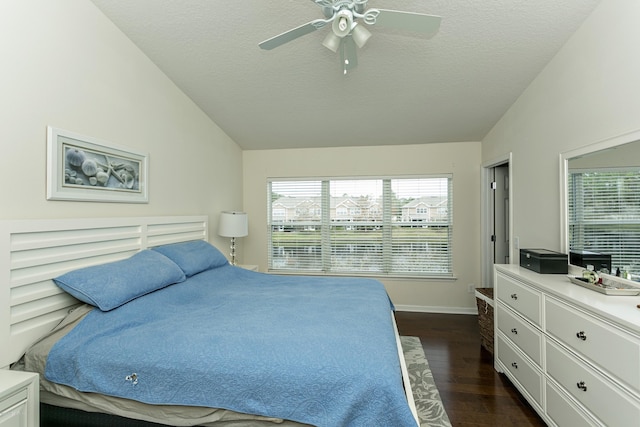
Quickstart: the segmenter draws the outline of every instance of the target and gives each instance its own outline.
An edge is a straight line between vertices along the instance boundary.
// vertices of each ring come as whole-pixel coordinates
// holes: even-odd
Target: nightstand
[[[256,265],[236,265],[239,267],[252,271],[258,271],[258,266]]]
[[[39,426],[39,394],[38,373],[4,370],[0,370],[0,427],[34,427]]]

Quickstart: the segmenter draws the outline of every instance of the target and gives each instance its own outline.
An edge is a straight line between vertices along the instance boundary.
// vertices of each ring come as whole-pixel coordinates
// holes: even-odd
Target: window
[[[640,274],[640,201],[637,196],[640,191],[640,169],[618,169],[598,170],[571,170],[569,176],[568,201],[569,229],[569,245],[571,250],[583,250],[611,254],[613,267],[628,269],[636,280]]]
[[[353,274],[442,276],[451,276],[452,206],[452,176],[441,176],[414,178],[281,180],[268,181],[269,245],[269,270],[276,271],[317,272]]]

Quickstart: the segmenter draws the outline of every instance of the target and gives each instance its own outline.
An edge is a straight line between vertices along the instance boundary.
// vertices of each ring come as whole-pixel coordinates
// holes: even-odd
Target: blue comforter
[[[267,275],[228,265],[198,274],[185,281],[143,296],[109,312],[94,309],[69,333],[52,348],[47,359],[45,377],[50,381],[67,385],[85,392],[95,392],[155,404],[202,406],[230,409],[239,412],[282,418],[319,426],[416,426],[404,394],[388,297],[381,283],[371,279],[316,278]]]

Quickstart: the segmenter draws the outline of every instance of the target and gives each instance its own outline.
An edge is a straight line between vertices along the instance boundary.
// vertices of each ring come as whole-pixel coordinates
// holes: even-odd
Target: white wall
[[[392,297],[398,305],[452,310],[474,307],[474,296],[466,291],[468,283],[480,283],[479,228],[479,164],[513,152],[514,232],[522,246],[560,249],[558,153],[640,128],[640,55],[636,54],[640,39],[640,3],[636,0],[605,0],[485,138],[481,143],[428,144],[415,146],[252,151],[242,153],[238,146],[215,125],[88,0],[1,0],[0,5],[0,145],[3,149],[0,158],[0,219],[106,216],[209,214],[212,227],[211,237],[220,248],[228,243],[215,235],[218,212],[227,209],[245,209],[250,215],[250,236],[239,241],[239,252],[246,248],[245,262],[266,267],[266,177],[445,173],[454,172],[454,265],[455,281],[384,280]],[[150,203],[135,204],[46,201],[46,125],[55,126],[150,154]]]
[[[560,198],[559,154],[606,139],[640,129],[640,56],[637,51],[640,44],[640,2],[636,0],[603,0],[581,27],[496,125],[482,143],[482,159],[487,161],[513,151],[513,223],[514,235],[520,237],[520,247],[541,247],[556,250],[560,249]]]
[[[219,210],[241,209],[242,154],[240,148],[207,117],[88,0],[1,0],[0,5],[0,143],[1,219],[208,214],[212,225],[210,234],[219,247],[226,247],[227,242],[217,237],[215,232]],[[95,203],[46,200],[46,125],[53,126],[150,154],[149,204]]]
[[[244,151],[243,156],[244,171],[243,186],[244,209],[249,215],[249,236],[241,239],[238,244],[244,247],[245,252],[244,263],[258,264],[261,271],[265,271],[267,266],[267,178],[305,177],[388,176],[453,173],[453,204],[454,226],[453,249],[453,270],[457,280],[382,279],[394,303],[404,309],[449,312],[473,312],[475,305],[475,295],[468,292],[468,284],[480,284],[479,238],[480,234],[480,160],[481,148],[479,142],[434,144],[373,147],[356,147]]]

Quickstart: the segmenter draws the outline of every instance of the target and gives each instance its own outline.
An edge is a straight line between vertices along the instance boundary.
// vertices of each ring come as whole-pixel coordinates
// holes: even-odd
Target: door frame
[[[492,177],[491,170],[498,166],[508,165],[508,179],[509,183],[508,190],[508,223],[509,259],[512,264],[517,260],[513,250],[517,250],[513,237],[513,169],[512,153],[510,152],[504,155],[483,163],[481,171],[481,249],[482,287],[493,287],[493,257],[490,255],[493,250],[491,239],[491,234],[494,212],[491,203],[491,194],[490,186]]]

